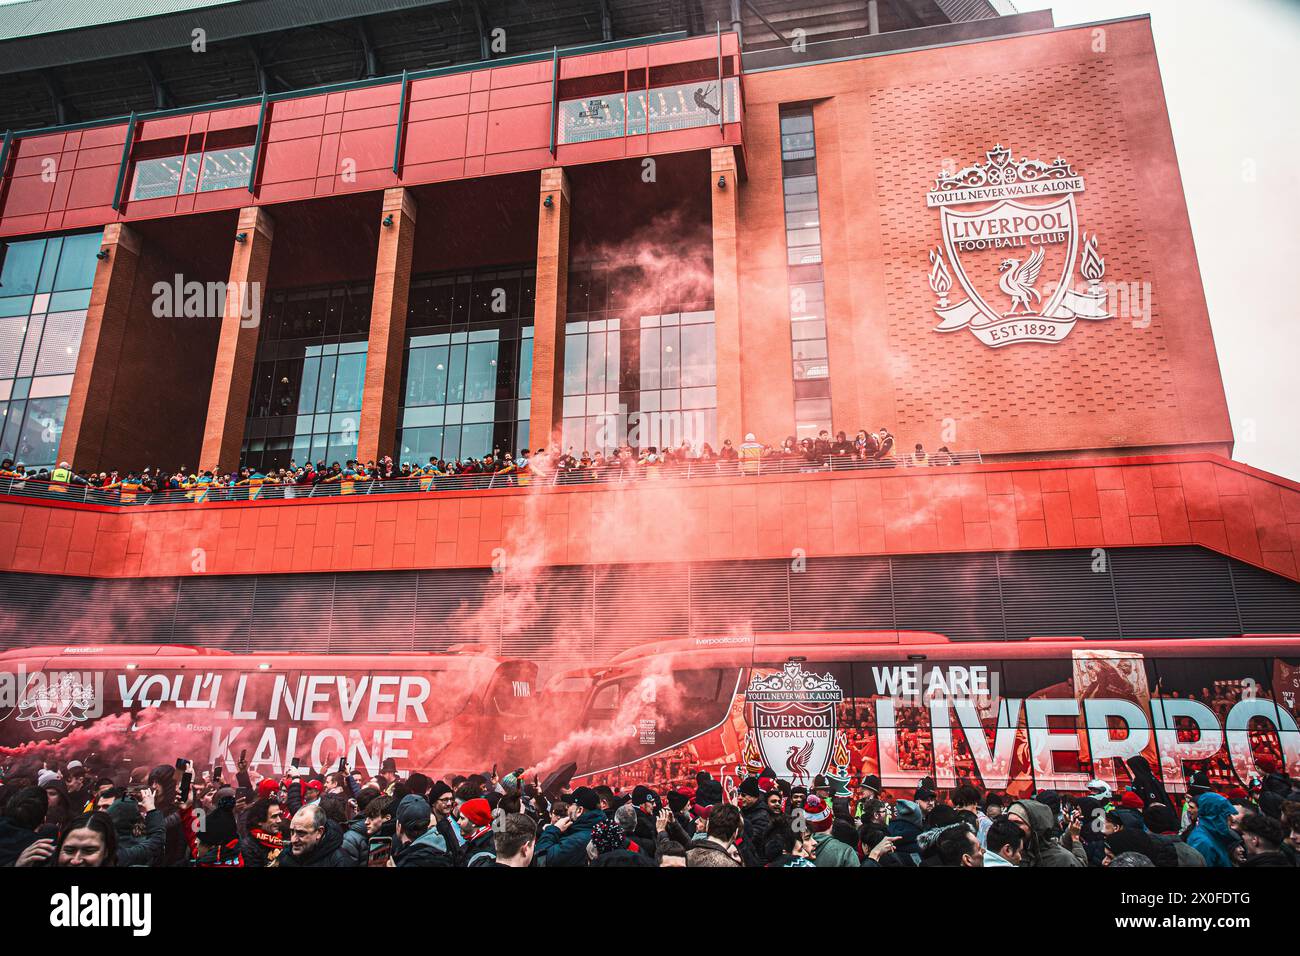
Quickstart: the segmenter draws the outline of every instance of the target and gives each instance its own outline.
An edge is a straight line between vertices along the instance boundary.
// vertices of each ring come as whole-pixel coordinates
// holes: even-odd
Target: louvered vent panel
[[[949,636],[953,640],[1003,640],[1005,636],[998,593],[998,585],[994,556],[989,554],[935,556],[929,555],[892,558],[897,627],[902,630],[931,631]]]
[[[506,579],[503,612],[502,655],[524,657],[535,661],[589,660],[592,651],[594,617],[592,568],[551,568],[540,574],[536,580],[525,581]]]
[[[1240,562],[1233,562],[1231,566],[1235,590],[1245,633],[1283,633],[1300,634],[1300,588],[1288,580]]]
[[[1119,604],[1124,638],[1184,638],[1224,636],[1241,633],[1228,566],[1229,558],[1198,548],[1176,548],[1113,549],[1109,551]]]
[[[336,579],[333,574],[296,574],[292,575],[267,575],[259,578],[253,600],[251,645],[254,650],[268,651],[326,653],[329,647],[330,623]]]
[[[894,628],[889,559],[881,557],[835,557],[808,559],[802,572],[791,569],[789,580],[792,626],[794,630],[890,630]]]
[[[331,653],[357,653],[414,650],[414,615],[417,585],[417,571],[398,572],[354,574],[335,590],[333,619],[330,631],[329,649]]]
[[[689,564],[674,565],[614,566],[597,568],[595,576],[595,642],[596,660],[604,659],[628,648],[659,639],[685,637],[689,635]]]
[[[695,564],[691,569],[690,592],[691,632],[694,636],[723,635],[748,627],[758,631],[786,631],[790,630],[787,591],[787,562],[783,561],[731,562],[711,562]]]
[[[1037,636],[1082,636],[1088,638],[1119,638],[1119,629],[1109,562],[1097,564],[1091,550],[1004,553],[997,555],[1008,638],[1021,639]]]
[[[257,579],[250,576],[229,576],[225,577],[192,577],[182,579],[173,633],[173,642],[245,652],[250,650],[252,601]]]
[[[414,649],[424,651],[441,651],[452,645],[462,643],[483,644],[495,650],[499,646],[502,610],[503,578],[487,569],[422,570],[419,575],[414,614]]]

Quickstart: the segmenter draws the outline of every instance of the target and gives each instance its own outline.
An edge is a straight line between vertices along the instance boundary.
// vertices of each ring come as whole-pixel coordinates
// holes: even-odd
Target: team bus
[[[241,757],[258,774],[280,774],[295,761],[321,772],[340,760],[373,774],[389,756],[402,768],[441,777],[498,767],[524,767],[533,780],[573,763],[573,779],[616,786],[692,784],[702,768],[733,788],[745,775],[769,768],[796,785],[824,775],[841,787],[868,773],[901,793],[929,776],[943,789],[964,778],[1018,796],[1040,789],[1080,792],[1092,777],[1117,785],[1127,780],[1127,758],[1143,756],[1172,792],[1185,789],[1187,773],[1201,768],[1224,787],[1260,775],[1256,761],[1267,754],[1300,776],[1300,737],[1296,717],[1300,683],[1300,636],[1243,636],[1226,639],[1091,641],[1078,638],[1036,638],[1020,642],[953,642],[938,633],[887,632],[745,633],[651,642],[594,665],[555,674],[539,694],[537,663],[492,656],[480,645],[462,645],[444,653],[336,654],[249,654],[174,645],[53,646],[0,653],[0,766],[28,758],[50,762],[97,755],[102,763],[169,763],[179,757],[232,771]]]
[[[334,769],[340,759],[372,775],[390,757],[402,768],[443,774],[478,772],[484,753],[504,763],[524,760],[531,744],[528,737],[537,667],[526,661],[497,659],[476,645],[459,645],[444,653],[338,654],[242,654],[189,646],[112,644],[100,646],[54,646],[0,652],[0,766],[25,758],[54,761],[97,755],[99,764],[170,763],[183,756],[200,768],[220,766],[233,772],[241,755],[257,774],[280,774],[295,762],[321,772]]]
[[[1267,754],[1300,776],[1300,736],[1296,720],[1300,683],[1300,636],[1241,636],[1232,638],[1100,641],[1057,637],[1014,642],[951,641],[938,633],[868,632],[745,634],[658,642],[623,652],[603,667],[558,675],[547,684],[585,702],[571,725],[581,729],[551,749],[550,759],[576,762],[578,779],[617,786],[650,780],[661,786],[694,785],[697,769],[708,770],[728,787],[766,767],[793,783],[807,785],[822,774],[842,789],[853,779],[872,773],[900,793],[930,776],[941,789],[967,778],[1018,797],[1042,788],[1077,793],[1094,777],[1115,786],[1128,780],[1127,758],[1143,756],[1171,791],[1185,791],[1187,774],[1203,768],[1217,785],[1244,783],[1260,774],[1256,761]]]

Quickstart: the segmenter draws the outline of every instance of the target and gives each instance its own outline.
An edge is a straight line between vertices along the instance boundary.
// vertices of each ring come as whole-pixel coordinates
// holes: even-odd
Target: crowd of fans
[[[257,489],[283,487],[339,486],[340,491],[354,490],[357,482],[420,481],[422,489],[455,487],[457,479],[495,477],[505,486],[525,484],[540,474],[559,483],[630,480],[658,475],[667,476],[690,469],[691,473],[754,474],[764,470],[794,471],[870,467],[926,467],[958,464],[946,445],[929,454],[919,442],[909,454],[896,454],[894,436],[883,427],[876,432],[860,430],[852,440],[842,430],[833,438],[824,429],[816,439],[787,437],[779,447],[759,443],[752,433],[737,447],[728,438],[717,451],[708,442],[697,446],[685,441],[675,448],[623,446],[608,453],[554,449],[522,450],[517,456],[498,448],[485,456],[398,463],[389,455],[377,461],[289,462],[289,466],[265,471],[247,466],[228,473],[211,469],[145,467],[135,472],[73,470],[66,460],[53,468],[32,469],[9,458],[0,463],[0,478],[47,483],[52,490],[84,489],[117,493],[125,501],[161,492],[186,492],[196,499],[209,489]],[[281,496],[295,496],[286,489]]]
[[[1014,799],[964,782],[940,795],[929,777],[904,798],[886,791],[872,774],[849,784],[818,776],[809,787],[791,786],[768,770],[742,780],[729,798],[721,782],[701,771],[690,785],[657,791],[643,784],[618,792],[607,786],[572,786],[561,777],[527,780],[522,770],[434,780],[419,771],[404,776],[390,759],[373,778],[343,765],[325,775],[295,768],[280,776],[257,777],[240,759],[234,784],[223,781],[217,768],[196,776],[187,761],[121,774],[73,760],[60,767],[10,766],[0,786],[0,866],[396,867],[521,866],[868,867],[1295,867],[1300,846],[1300,784],[1271,759],[1260,758],[1264,778],[1225,794],[1215,791],[1201,770],[1191,776],[1186,797],[1174,801],[1141,757],[1130,758],[1131,783],[1119,792],[1094,779],[1083,796],[1040,791],[1031,799]]]

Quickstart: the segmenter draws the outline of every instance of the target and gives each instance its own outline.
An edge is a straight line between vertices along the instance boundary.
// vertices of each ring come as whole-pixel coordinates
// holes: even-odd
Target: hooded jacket
[[[1232,867],[1231,852],[1240,840],[1231,829],[1229,822],[1235,811],[1233,804],[1224,797],[1216,793],[1210,792],[1196,796],[1197,812],[1197,824],[1187,836],[1187,844],[1199,852],[1208,867]]]
[[[815,863],[816,867],[860,867],[860,863],[856,849],[827,833],[814,833],[813,837],[817,845]]]
[[[108,813],[113,822],[117,837],[117,866],[156,866],[162,861],[166,843],[166,826],[163,813],[156,809],[149,811],[144,818],[145,835],[138,838],[134,833],[135,823],[140,820],[138,805],[134,800],[122,799],[114,802],[110,807]]]
[[[1047,805],[1035,800],[1021,800],[1012,804],[1008,811],[1019,809],[1028,822],[1033,834],[1025,850],[1025,865],[1036,867],[1086,867],[1086,858],[1081,851],[1078,855],[1062,846],[1051,809]]]
[[[574,866],[581,867],[587,865],[586,846],[590,840],[594,826],[608,818],[600,809],[583,812],[564,832],[552,824],[543,828],[536,841],[534,856],[546,866]]]
[[[393,862],[396,867],[450,867],[454,866],[452,857],[447,853],[445,840],[435,827],[429,827],[416,839],[395,850],[393,854]]]
[[[343,849],[343,830],[337,823],[327,818],[324,832],[315,847],[301,856],[294,855],[291,846],[287,846],[277,859],[275,865],[281,868],[302,868],[347,867],[353,865]]]

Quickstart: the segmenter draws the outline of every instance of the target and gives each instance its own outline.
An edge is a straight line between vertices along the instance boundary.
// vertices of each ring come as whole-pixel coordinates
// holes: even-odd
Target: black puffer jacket
[[[354,865],[343,847],[343,829],[335,822],[326,818],[325,831],[314,848],[301,856],[297,856],[292,852],[292,848],[287,846],[277,859],[275,865],[281,868],[349,867]]]

